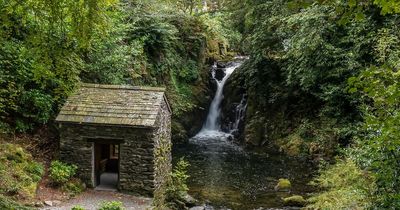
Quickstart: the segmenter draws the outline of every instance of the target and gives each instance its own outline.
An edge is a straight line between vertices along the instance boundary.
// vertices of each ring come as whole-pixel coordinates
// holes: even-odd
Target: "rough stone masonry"
[[[87,84],[82,84],[75,93],[68,98],[56,120],[59,124],[60,136],[60,159],[65,162],[77,165],[80,178],[89,186],[96,187],[94,156],[95,151],[94,145],[98,143],[103,144],[119,144],[118,190],[145,196],[153,196],[163,190],[166,181],[171,170],[171,111],[165,95],[165,90],[160,88]]]

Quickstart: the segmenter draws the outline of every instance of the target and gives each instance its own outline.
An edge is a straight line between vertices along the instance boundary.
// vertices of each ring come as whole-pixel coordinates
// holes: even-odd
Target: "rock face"
[[[214,81],[211,76],[211,64],[215,61],[210,61],[211,63],[204,67],[200,73],[200,77],[196,83],[191,87],[191,91],[194,97],[189,100],[194,106],[193,108],[185,112],[178,115],[174,113],[172,125],[172,139],[174,143],[180,143],[188,141],[189,138],[194,136],[202,129],[203,123],[207,116],[209,106],[216,88]]]
[[[220,81],[224,78],[226,74],[225,73],[223,68],[217,68],[215,71],[215,78]]]
[[[226,132],[230,132],[236,120],[238,114],[237,111],[238,106],[245,100],[247,96],[244,87],[244,80],[242,76],[241,69],[239,68],[231,75],[226,84],[224,90],[224,99],[221,105],[221,119],[222,129]],[[244,123],[245,125],[244,119],[239,122],[238,131],[234,131],[234,135],[239,141],[243,139]],[[242,110],[245,112],[242,114],[245,114],[246,110]]]

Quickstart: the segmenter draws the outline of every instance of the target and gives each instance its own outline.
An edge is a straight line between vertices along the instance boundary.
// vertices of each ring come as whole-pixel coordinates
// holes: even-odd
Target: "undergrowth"
[[[35,197],[38,184],[41,179],[44,172],[44,169],[42,165],[34,160],[31,154],[30,154],[21,147],[15,144],[0,142],[0,209],[16,209],[20,210],[31,209],[28,207],[24,206],[24,203],[30,203]]]
[[[39,181],[40,181],[43,174],[44,170],[42,165],[33,160],[32,156],[28,153],[20,146],[8,143],[2,143],[0,146],[0,193],[11,198],[23,200],[27,200],[32,199],[35,195],[36,189]]]
[[[311,204],[307,206],[307,209],[328,209],[332,210],[347,209],[368,209],[371,205],[373,200],[372,193],[375,191],[376,187],[374,176],[369,172],[361,169],[350,159],[339,160],[335,165],[329,166],[320,171],[321,173],[311,184],[321,187],[323,191],[312,197],[308,200]]]

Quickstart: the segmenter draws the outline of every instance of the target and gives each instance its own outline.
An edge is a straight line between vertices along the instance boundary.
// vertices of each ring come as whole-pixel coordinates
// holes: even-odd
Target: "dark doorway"
[[[94,143],[94,156],[96,187],[96,189],[103,190],[113,190],[117,189],[118,182],[119,178],[119,144],[112,144]]]

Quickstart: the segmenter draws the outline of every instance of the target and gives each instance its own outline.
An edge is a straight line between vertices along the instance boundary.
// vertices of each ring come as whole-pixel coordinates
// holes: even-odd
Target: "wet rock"
[[[53,200],[55,201],[52,201],[54,206],[59,206],[61,203],[61,201],[57,200]]]
[[[47,206],[53,206],[53,202],[51,201],[44,201],[44,204]]]
[[[205,210],[205,207],[203,206],[196,206],[189,209],[190,210]]]
[[[291,186],[291,182],[287,179],[282,179],[284,178],[280,179],[279,180],[277,184],[274,188],[276,191],[286,191],[290,190]]]
[[[194,198],[188,194],[187,193],[184,197],[184,202],[186,206],[191,207],[198,205],[198,201]]]
[[[220,81],[224,78],[226,74],[224,70],[225,69],[217,68],[215,71],[215,78],[219,81]]]
[[[298,195],[294,195],[283,199],[284,204],[288,206],[305,206],[306,202],[306,201],[302,196]]]
[[[44,203],[39,201],[40,202],[36,202],[32,205],[35,207],[39,207],[38,208],[44,207]]]
[[[227,63],[225,62],[217,62],[216,64],[217,68],[226,68],[227,67]]]
[[[238,115],[238,105],[241,104],[243,98],[248,98],[244,97],[246,95],[245,84],[245,77],[243,77],[240,69],[232,73],[230,77],[226,82],[223,94],[224,95],[224,99],[221,104],[220,108],[222,113],[220,118],[222,130],[226,132],[233,132],[235,140],[239,142],[243,140],[244,136],[245,118],[246,109],[243,109],[243,116],[236,127],[236,122]]]
[[[182,124],[178,122],[173,120],[171,126],[172,134],[172,138],[174,141],[174,143],[183,143],[187,142],[189,138],[188,137],[187,132],[186,130]]]

